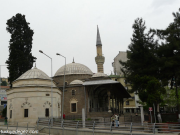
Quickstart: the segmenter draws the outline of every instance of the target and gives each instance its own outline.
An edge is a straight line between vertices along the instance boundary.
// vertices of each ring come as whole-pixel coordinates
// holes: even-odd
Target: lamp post
[[[63,116],[64,102],[64,96],[65,82],[65,78],[66,64],[66,57],[65,57],[62,55],[58,53],[55,54],[61,56],[65,58],[65,62],[64,75],[64,81],[63,90],[63,94],[62,107],[61,117],[61,121],[63,121]]]
[[[0,91],[1,89],[1,82],[2,84],[1,79],[1,66],[8,66],[6,65],[0,65]]]
[[[42,49],[41,51],[40,49],[39,52],[45,55],[51,59],[51,118],[52,122],[51,126],[53,126],[53,93],[52,89],[53,85],[52,78],[52,58],[47,55],[48,54],[43,53]]]

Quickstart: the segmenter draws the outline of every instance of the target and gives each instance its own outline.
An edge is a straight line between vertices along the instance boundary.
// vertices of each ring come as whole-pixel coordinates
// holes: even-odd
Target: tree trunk
[[[177,108],[178,118],[179,120],[180,111],[179,98],[177,86],[176,77],[175,78],[175,83],[176,91],[177,103]]]

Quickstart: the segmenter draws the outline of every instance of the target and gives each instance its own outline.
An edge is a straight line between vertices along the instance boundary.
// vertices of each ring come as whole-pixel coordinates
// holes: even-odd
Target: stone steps
[[[95,117],[111,117],[112,115],[112,113],[104,112],[91,112],[88,114],[88,118]]]

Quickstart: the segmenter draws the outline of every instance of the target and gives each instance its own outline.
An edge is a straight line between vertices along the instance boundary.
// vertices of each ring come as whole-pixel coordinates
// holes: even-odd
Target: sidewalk
[[[85,134],[83,135],[88,135],[93,133],[93,130],[88,128],[78,128],[77,130],[74,128],[64,128],[64,132],[68,134],[66,135],[71,135],[72,133],[76,133],[76,132],[80,134],[80,135]],[[110,134],[117,135],[129,135],[131,134],[130,131],[121,131],[115,130],[111,132],[112,131],[107,130],[95,129],[94,132],[96,134],[102,134],[109,135],[107,134],[112,135]],[[52,127],[51,129],[50,127],[50,132],[51,134],[55,134],[63,132],[63,128],[59,127]],[[133,135],[154,135],[153,133],[149,133],[137,131],[133,131],[132,134]],[[156,133],[156,135],[179,135],[179,133]],[[49,127],[46,126],[42,131],[39,131],[47,134],[49,133]]]

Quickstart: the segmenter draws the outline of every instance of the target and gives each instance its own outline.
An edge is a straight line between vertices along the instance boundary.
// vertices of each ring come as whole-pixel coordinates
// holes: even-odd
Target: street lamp
[[[2,84],[1,79],[1,66],[8,66],[6,65],[0,65],[0,91],[1,89],[1,82]]]
[[[43,53],[42,49],[41,51],[40,49],[39,52],[45,55],[51,59],[51,116],[52,124],[51,124],[53,127],[53,93],[52,89],[53,85],[52,78],[52,58],[47,55],[48,54]]]
[[[63,94],[62,107],[61,117],[61,121],[63,121],[63,116],[64,102],[64,96],[65,82],[65,78],[66,64],[66,57],[65,57],[62,55],[58,53],[55,54],[61,56],[65,58],[65,62],[64,75],[64,81],[63,90]]]

